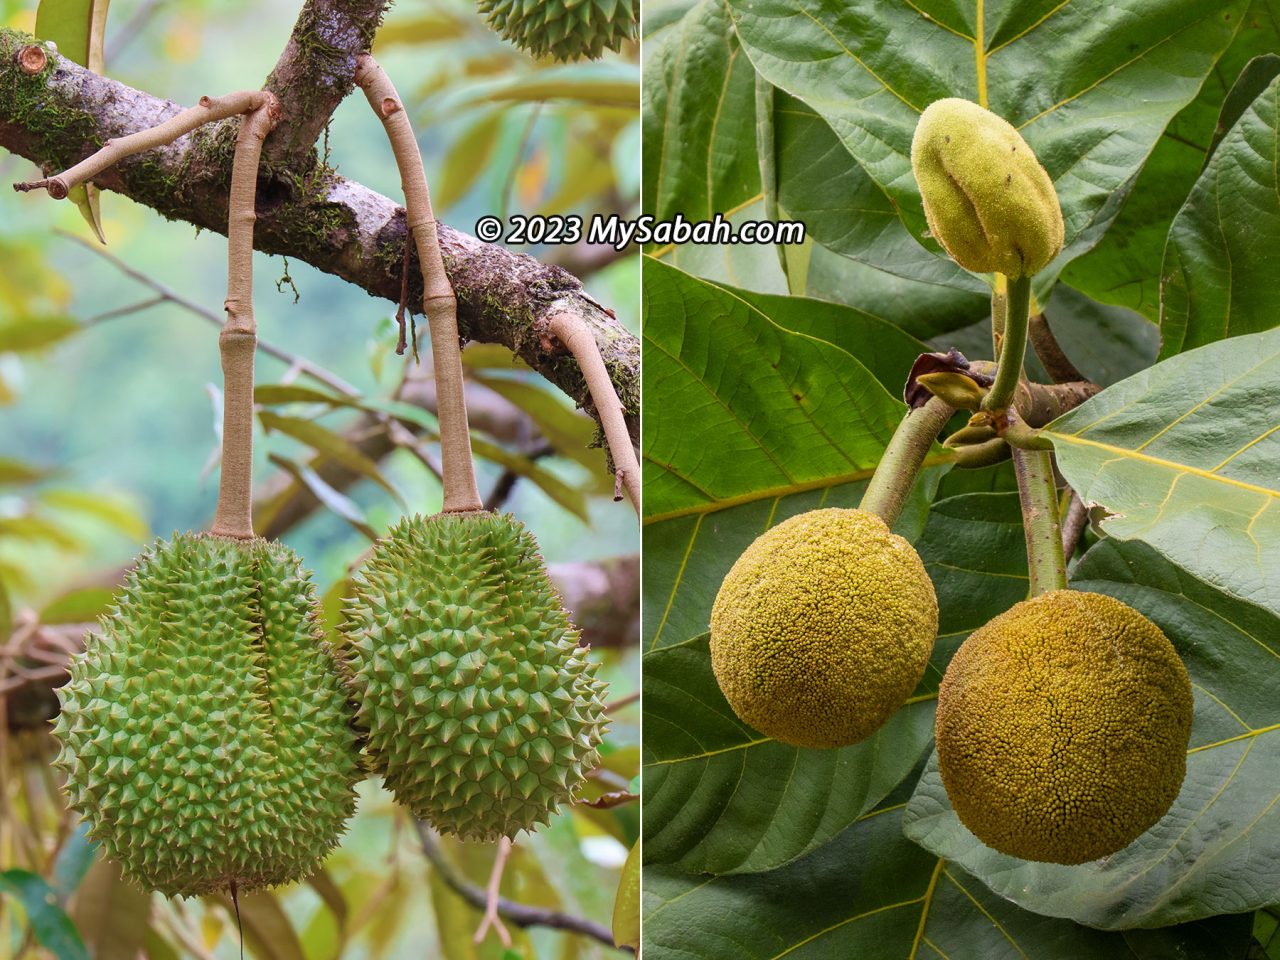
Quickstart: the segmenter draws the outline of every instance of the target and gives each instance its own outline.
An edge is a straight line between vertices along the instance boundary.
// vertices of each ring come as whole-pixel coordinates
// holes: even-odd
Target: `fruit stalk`
[[[484,508],[476,484],[464,394],[464,382],[457,319],[457,300],[445,269],[419,148],[401,101],[389,77],[372,56],[364,53],[357,60],[355,79],[384,126],[395,157],[405,197],[406,225],[414,241],[423,278],[423,311],[428,320],[436,382],[444,493],[442,513],[479,511]]]
[[[899,517],[930,447],[955,409],[938,397],[933,397],[922,406],[908,411],[890,440],[865,492],[860,509],[875,514],[891,527]]]
[[[252,258],[257,174],[263,141],[279,118],[279,103],[271,93],[258,90],[233,92],[220,97],[201,97],[198,104],[151,128],[108,141],[98,151],[62,173],[43,180],[14,185],[20,192],[43,188],[55,199],[65,199],[71,190],[126,157],[170,143],[207,123],[242,114],[233,161],[228,224],[228,291],[224,306],[228,317],[219,339],[224,381],[224,416],[219,497],[212,533],[247,541],[254,538],[251,513],[252,501],[253,364],[257,330],[252,309]]]
[[[624,489],[638,516],[640,512],[640,470],[620,402],[595,339],[587,325],[578,316],[560,311],[548,320],[548,330],[568,348],[578,362],[592,399],[600,416],[618,484]]]
[[[998,363],[994,382],[982,404],[983,410],[1000,411],[1008,409],[1021,378],[1028,331],[1031,285],[1031,276],[1008,277],[1006,294],[1003,305],[1004,322],[998,334],[993,330],[993,335],[1000,341]],[[993,318],[998,307],[993,293]]]
[[[271,94],[263,93],[260,104],[242,117],[234,154],[229,198],[227,295],[223,305],[228,317],[218,338],[224,379],[222,454],[218,503],[211,531],[217,535],[246,540],[255,538],[252,523],[252,460],[254,408],[254,357],[256,345],[256,324],[252,306],[253,242],[257,177],[263,141],[278,117],[278,103]]]
[[[1022,512],[1030,581],[1029,596],[1036,596],[1067,588],[1067,581],[1056,489],[1050,452],[1014,448],[1012,452]]]

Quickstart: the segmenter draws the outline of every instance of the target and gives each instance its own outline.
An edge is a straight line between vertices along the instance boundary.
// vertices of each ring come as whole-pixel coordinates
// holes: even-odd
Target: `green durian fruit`
[[[606,685],[594,676],[598,667],[578,648],[578,637],[550,581],[532,535],[514,517],[486,512],[404,518],[377,547],[355,580],[344,626],[359,704],[358,721],[368,731],[367,750],[389,789],[415,816],[464,839],[495,840],[548,821],[561,803],[569,801],[599,760],[597,750],[606,726],[604,703]]]
[[[182,534],[155,544],[128,576],[115,606],[70,666],[70,681],[58,691],[62,708],[54,730],[63,747],[55,763],[65,772],[70,805],[89,821],[90,834],[133,882],[169,895],[193,896],[234,887],[240,891],[302,879],[314,871],[338,840],[355,806],[354,784],[361,775],[352,708],[338,664],[318,630],[314,589],[291,549],[262,540],[241,541],[204,534]]]
[[[954,97],[933,102],[921,115],[912,141],[911,158],[931,234],[957,263],[973,272],[999,272],[1013,279],[1034,274],[1047,265],[1062,248],[1065,228],[1054,184],[1022,136],[1007,121],[977,104]]]
[[[478,6],[496,33],[534,56],[549,56],[558,60],[597,59],[607,49],[617,51],[624,41],[635,38],[639,19],[639,0],[478,0]]]

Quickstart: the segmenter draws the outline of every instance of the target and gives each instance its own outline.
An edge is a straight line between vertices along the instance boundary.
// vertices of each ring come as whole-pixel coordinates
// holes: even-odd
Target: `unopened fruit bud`
[[[1064,225],[1056,191],[1048,175],[1018,131],[1004,119],[978,105],[962,99],[950,98],[933,102],[921,115],[912,143],[912,167],[919,186],[931,234],[962,267],[975,272],[998,272],[1013,278],[1033,275],[1046,266],[1063,247]]]

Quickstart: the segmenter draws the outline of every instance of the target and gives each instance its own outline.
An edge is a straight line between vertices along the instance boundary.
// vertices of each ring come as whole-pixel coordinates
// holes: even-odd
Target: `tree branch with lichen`
[[[633,442],[639,439],[639,342],[612,314],[589,296],[572,274],[440,224],[439,240],[448,276],[457,296],[459,330],[463,338],[505,345],[599,421],[579,364],[543,336],[548,318],[561,311],[576,315],[594,336],[621,402]],[[406,231],[404,209],[390,199],[321,165],[301,166],[264,157],[259,177],[255,249],[271,254],[286,254],[355,284],[373,296],[398,304]],[[162,123],[182,112],[178,105],[92,73],[50,51],[47,65],[33,74],[23,71],[17,52],[34,42],[32,36],[0,29],[0,148],[53,168],[71,168],[106,142]],[[235,124],[230,121],[184,135],[171,143],[125,159],[96,175],[96,185],[129,197],[167,217],[225,234],[229,179]],[[409,300],[421,300],[421,279],[413,276]]]

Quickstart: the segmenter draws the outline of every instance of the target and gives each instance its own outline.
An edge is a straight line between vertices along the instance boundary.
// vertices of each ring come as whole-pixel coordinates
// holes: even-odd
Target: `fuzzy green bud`
[[[1048,175],[1018,131],[1004,119],[978,105],[958,97],[935,101],[921,115],[911,146],[912,167],[919,186],[931,234],[962,267],[975,272],[999,272],[1011,278],[1033,275],[1047,265],[1061,249],[1065,230],[1056,191]]]

